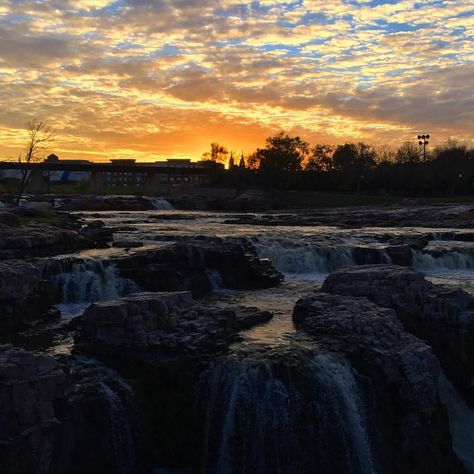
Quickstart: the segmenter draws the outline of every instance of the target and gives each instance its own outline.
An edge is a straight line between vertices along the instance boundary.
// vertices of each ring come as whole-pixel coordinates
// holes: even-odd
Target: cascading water
[[[131,280],[120,277],[116,266],[111,263],[106,264],[97,258],[73,258],[48,262],[42,271],[44,279],[51,281],[56,290],[59,300],[58,307],[65,318],[72,317],[79,315],[88,303],[118,298],[125,295],[140,291],[138,285]]]
[[[170,203],[166,200],[162,198],[153,198],[152,201],[153,205],[156,210],[174,210],[174,208],[171,203]]]
[[[309,274],[313,273],[325,274],[338,268],[345,266],[349,266],[354,264],[351,249],[342,247],[323,247],[310,244],[296,246],[294,243],[288,245],[286,241],[266,242],[262,241],[254,244],[261,258],[269,258],[277,269],[283,273],[290,274]]]
[[[427,253],[422,252],[417,250],[413,250],[413,266],[416,270],[425,271],[465,270],[474,270],[474,256],[469,253],[463,253],[455,250],[446,252],[437,256]]]
[[[463,464],[469,474],[474,474],[474,410],[470,408],[444,374],[442,374],[439,381],[439,390],[441,401],[446,405],[449,416],[449,422],[454,451],[459,459]]]
[[[136,472],[134,454],[134,442],[130,427],[128,420],[134,395],[129,386],[117,379],[114,383],[120,383],[120,392],[124,398],[124,401],[113,387],[104,382],[98,383],[98,389],[105,401],[107,417],[109,422],[109,438],[107,441],[110,448],[110,456],[114,466],[114,471],[118,474],[128,474]]]
[[[206,272],[211,288],[214,291],[224,288],[224,284],[222,278],[222,277],[219,271],[214,269],[207,269]]]
[[[202,471],[211,474],[265,474],[271,472],[280,472],[288,474],[308,474],[316,472],[336,472],[368,474],[377,472],[368,435],[367,418],[356,375],[347,361],[330,354],[313,355],[307,352],[299,361],[288,354],[276,360],[256,355],[241,357],[233,355],[214,365],[202,376],[200,398],[203,406],[204,420],[202,430]]]

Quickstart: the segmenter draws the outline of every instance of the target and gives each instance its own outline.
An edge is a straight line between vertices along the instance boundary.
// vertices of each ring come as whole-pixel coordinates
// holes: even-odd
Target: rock
[[[29,201],[24,200],[20,201],[20,207],[25,209],[29,209],[37,211],[46,211],[52,209],[53,206],[51,202],[45,201]]]
[[[231,199],[227,200],[223,207],[224,210],[241,211],[254,211],[278,209],[281,206],[275,196],[267,192],[260,190],[248,190]]]
[[[412,265],[413,255],[411,246],[405,245],[391,245],[387,247],[386,252],[390,258],[392,263],[396,265],[404,266],[408,267]]]
[[[229,309],[220,309],[197,303],[189,292],[176,292],[172,293],[140,293],[116,300],[95,303],[88,307],[82,317],[82,329],[75,346],[84,353],[98,357],[118,368],[123,368],[131,365],[135,367],[153,369],[173,364],[182,364],[187,361],[194,360],[199,364],[205,362],[206,357],[227,348],[230,343],[234,342],[239,331],[271,319],[271,313],[251,308],[237,307]]]
[[[1,212],[0,213],[0,225],[12,226],[16,226],[20,224],[20,221],[17,215],[12,212],[3,211]]]
[[[0,262],[0,328],[4,331],[9,331],[25,327],[29,324],[39,321],[49,321],[58,317],[58,313],[52,310],[52,304],[54,300],[51,285],[42,280],[37,268],[33,265],[19,260],[5,260]]]
[[[230,239],[211,238],[206,237],[187,242],[178,243],[170,246],[139,252],[120,258],[116,262],[122,276],[136,281],[142,289],[153,291],[177,291],[190,290],[195,295],[203,295],[209,293],[212,287],[210,272],[218,272],[224,287],[239,289],[251,289],[266,288],[276,286],[282,281],[283,277],[272,265],[269,260],[259,258],[255,250],[249,241],[241,242]]]
[[[113,247],[120,248],[128,249],[133,248],[138,248],[144,246],[143,242],[135,241],[114,241],[112,245]]]
[[[143,196],[119,195],[92,196],[77,195],[64,197],[57,201],[57,209],[69,211],[142,211],[156,209],[152,199]]]
[[[429,343],[438,357],[447,374],[472,402],[474,402],[474,387],[470,384],[474,374],[474,298],[459,289],[451,289],[429,283],[423,275],[408,268],[385,265],[376,265],[341,269],[334,272],[327,277],[322,287],[324,291],[336,294],[355,296],[365,296],[378,305],[393,308],[407,330]]]
[[[69,229],[65,229],[50,225],[40,224],[35,225],[13,226],[0,229],[0,257],[7,258],[13,258],[31,256],[41,256],[58,254],[67,251],[81,249],[87,247],[87,243],[85,239],[79,232]]]
[[[134,454],[134,446],[133,391],[116,373],[93,361],[77,358],[66,359],[62,364],[50,356],[16,349],[8,345],[2,345],[0,352],[0,472],[22,474],[38,473],[79,474],[83,472],[98,472],[110,474],[124,472],[132,474],[141,472],[140,461]]]
[[[387,258],[383,250],[374,248],[366,247],[354,247],[352,250],[352,255],[355,265],[373,264],[386,263]]]
[[[296,327],[304,330],[315,338],[315,345],[318,349],[344,355],[367,385],[371,394],[366,400],[372,400],[369,404],[375,411],[367,416],[375,423],[373,432],[378,461],[384,473],[421,473],[434,472],[441,473],[462,472],[461,466],[453,454],[446,413],[438,398],[438,381],[440,373],[438,362],[430,347],[412,335],[407,333],[393,310],[377,306],[366,299],[326,294],[322,293],[300,299],[295,306],[293,316]]]

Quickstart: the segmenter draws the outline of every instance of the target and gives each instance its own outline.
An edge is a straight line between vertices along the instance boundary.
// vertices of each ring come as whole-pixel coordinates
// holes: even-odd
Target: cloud
[[[197,159],[211,141],[220,141],[237,150],[261,145],[268,134],[283,128],[313,140],[333,142],[353,139],[398,142],[428,128],[436,142],[451,136],[472,137],[474,101],[470,85],[474,69],[474,15],[472,2],[461,0],[392,1],[364,0],[288,0],[283,2],[219,0],[3,0],[0,10],[0,140],[3,154],[12,153],[22,144],[21,124],[35,116],[55,125],[58,133],[58,146],[65,156],[95,156],[134,155],[146,160],[169,156],[189,156]]]

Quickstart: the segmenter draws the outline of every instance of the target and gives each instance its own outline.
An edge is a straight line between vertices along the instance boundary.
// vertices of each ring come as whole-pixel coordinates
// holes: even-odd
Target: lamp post
[[[419,145],[422,146],[423,146],[423,160],[425,163],[426,159],[426,147],[429,143],[430,135],[428,134],[424,134],[422,135],[418,135]]]

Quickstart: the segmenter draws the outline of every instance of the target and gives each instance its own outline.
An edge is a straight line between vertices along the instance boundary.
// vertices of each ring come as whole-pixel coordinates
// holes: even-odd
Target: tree
[[[347,143],[337,147],[333,155],[333,159],[334,169],[340,172],[347,185],[351,187],[355,185],[358,193],[361,187],[361,183],[368,171],[375,167],[376,163],[376,153],[374,147],[361,142],[357,144]]]
[[[206,152],[202,155],[203,160],[224,163],[226,162],[228,158],[229,152],[227,148],[214,142],[210,146],[210,151]]]
[[[309,144],[298,137],[292,137],[281,131],[278,135],[266,138],[266,148],[257,150],[255,154],[255,159],[258,163],[259,169],[265,171],[292,172],[302,170],[302,164],[309,152]]]
[[[28,165],[35,162],[38,162],[43,154],[47,149],[49,144],[54,140],[55,132],[52,128],[48,126],[42,121],[35,119],[26,123],[25,127],[28,136],[25,144],[23,153],[19,155],[18,160],[19,163]],[[32,177],[32,171],[26,168],[21,168],[21,179],[20,186],[16,200],[16,205],[18,206],[25,191]]]
[[[244,169],[246,168],[246,165],[244,157],[243,151],[242,151],[239,163],[239,168]]]
[[[396,155],[396,162],[402,164],[409,163],[413,163],[420,162],[422,155],[419,148],[412,142],[406,140],[398,149]]]
[[[305,167],[306,170],[327,172],[332,170],[333,166],[332,156],[333,150],[332,145],[318,144],[311,151],[311,155]]]
[[[231,170],[235,167],[235,163],[234,161],[233,154],[231,151],[230,157],[228,163],[228,169]]]

